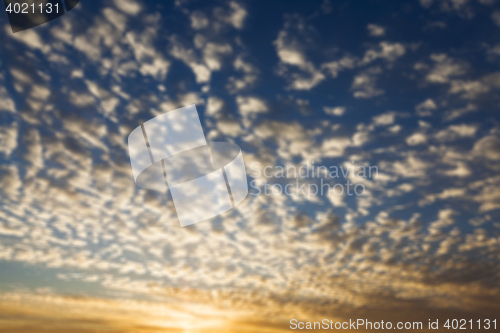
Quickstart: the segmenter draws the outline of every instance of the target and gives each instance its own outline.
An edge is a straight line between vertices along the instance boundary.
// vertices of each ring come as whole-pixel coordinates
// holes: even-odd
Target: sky
[[[82,0],[74,9],[59,18],[26,31],[13,33],[6,14],[0,15],[0,332],[290,332],[290,319],[306,322],[326,318],[341,322],[359,318],[397,322],[457,319],[494,319],[500,312],[500,93],[500,4],[494,0],[344,1],[193,1]],[[207,141],[236,143],[241,148],[248,176],[249,196],[237,207],[217,217],[181,228],[170,192],[141,189],[134,182],[126,138],[137,127],[156,116],[195,103]],[[304,169],[329,171],[283,177],[279,168]],[[325,184],[344,191],[310,192]],[[291,183],[292,193],[278,191]],[[371,167],[373,174],[358,173]],[[360,195],[351,193],[357,184]]]

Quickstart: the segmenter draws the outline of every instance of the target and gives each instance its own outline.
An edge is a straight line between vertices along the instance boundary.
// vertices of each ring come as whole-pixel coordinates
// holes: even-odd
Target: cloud
[[[2,191],[10,201],[16,202],[18,200],[22,184],[21,180],[20,180],[18,168],[13,165],[7,166],[0,166],[0,183]]]
[[[478,110],[477,106],[471,103],[469,103],[464,107],[458,108],[450,110],[445,114],[444,118],[446,121],[450,121],[460,117],[468,113],[478,111]]]
[[[496,72],[491,74],[483,76],[477,80],[452,80],[449,92],[452,94],[460,94],[462,98],[469,99],[475,99],[491,91],[500,89],[500,72]]]
[[[244,133],[238,121],[231,119],[222,119],[217,122],[217,127],[222,134],[230,136],[235,137],[239,136]]]
[[[211,71],[206,64],[205,64],[195,55],[194,50],[190,49],[184,45],[176,36],[172,36],[170,40],[170,54],[174,57],[186,63],[191,69],[195,75],[197,83],[202,83],[209,82],[211,75]]]
[[[397,161],[392,164],[385,163],[380,163],[380,168],[399,176],[407,178],[421,178],[425,176],[426,170],[430,168],[432,165],[424,161],[414,154],[406,154],[405,158]]]
[[[217,116],[222,109],[224,105],[224,101],[221,99],[217,97],[213,96],[208,99],[206,110],[206,114],[212,116],[217,117]]]
[[[420,0],[420,3],[423,7],[428,8],[432,7],[436,3],[440,10],[446,13],[455,13],[464,18],[468,19],[473,18],[474,14],[469,4],[469,0]],[[487,2],[490,0],[484,0]]]
[[[247,15],[247,11],[238,3],[233,1],[229,3],[230,9],[231,7],[231,12],[227,19],[235,28],[240,29],[243,27],[244,21]]]
[[[367,27],[370,36],[376,37],[380,37],[385,35],[385,28],[379,25],[375,24],[368,24]]]
[[[444,210],[440,210],[438,214],[439,219],[433,222],[429,225],[429,229],[431,233],[436,233],[440,231],[440,229],[453,225],[455,221],[453,217],[457,214],[454,210],[450,209],[446,209]]]
[[[432,54],[430,58],[434,62],[434,66],[427,72],[425,79],[429,83],[449,85],[448,93],[452,95],[460,95],[461,98],[468,99],[477,99],[481,96],[485,95],[489,92],[500,89],[500,72],[495,72],[484,75],[474,79],[470,78],[473,74],[469,64],[462,60],[450,58],[445,54]],[[424,64],[418,64],[417,69],[421,70],[425,70],[429,67]]]
[[[255,113],[260,113],[268,111],[268,107],[265,101],[259,98],[255,97],[246,97],[238,96],[237,99],[238,106],[239,108],[239,112],[244,116],[248,116]]]
[[[434,62],[434,66],[427,75],[426,78],[427,81],[433,83],[449,83],[452,77],[460,76],[466,73],[467,69],[467,65],[463,62],[453,59],[449,57],[445,54],[431,54],[430,59]]]
[[[290,123],[286,122],[270,121],[268,120],[255,127],[254,132],[255,136],[264,140],[270,140],[276,142],[278,145],[276,152],[280,157],[288,161],[294,156],[301,156],[305,158],[317,158],[320,152],[317,147],[313,150],[314,144],[313,139],[303,126],[295,122]],[[331,148],[334,150],[337,148],[333,147]]]
[[[278,56],[280,60],[280,68],[278,71],[279,75],[284,76],[289,82],[288,89],[301,90],[309,90],[324,80],[324,76],[318,68],[310,61],[308,61],[305,52],[307,47],[310,43],[310,35],[314,33],[312,28],[306,24],[303,18],[298,15],[286,15],[285,20],[284,27],[279,33],[277,38],[274,42]],[[298,71],[293,71],[294,67]]]
[[[18,128],[17,122],[13,122],[15,123],[0,125],[0,152],[4,154],[8,158],[12,152],[17,148]]]
[[[177,109],[187,105],[198,104],[196,105],[204,104],[204,100],[200,97],[200,93],[196,92],[189,92],[185,93],[180,93],[173,97],[168,98],[160,104],[158,105],[158,109],[154,113],[158,115],[163,114],[163,113]]]
[[[500,26],[500,11],[496,10],[498,11],[494,11],[491,15],[491,17],[495,25]]]
[[[442,173],[446,175],[448,176],[463,177],[465,177],[470,176],[472,173],[471,169],[465,164],[459,162],[456,166],[456,168],[451,170],[447,170]]]
[[[488,159],[495,160],[500,160],[500,138],[493,136],[486,136],[481,139],[474,144],[473,152],[479,156],[484,157]]]
[[[145,76],[150,75],[161,82],[165,78],[171,63],[163,57],[161,53],[156,50],[153,46],[153,41],[156,36],[156,32],[153,27],[145,30],[141,35],[133,32],[128,32],[126,35],[126,39],[133,51],[136,60],[138,64],[140,73]]]
[[[424,7],[428,7],[431,6],[434,0],[420,0],[420,4]]]
[[[478,129],[477,125],[472,125],[462,124],[460,125],[452,125],[445,129],[440,131],[436,134],[436,138],[441,141],[450,141],[462,137],[474,137]]]
[[[248,72],[250,65],[244,62],[241,53],[236,54],[236,50],[242,48],[241,39],[236,42],[226,36],[236,30],[242,30],[247,13],[246,9],[239,3],[232,1],[223,7],[213,7],[209,10],[199,10],[191,11],[183,6],[183,2],[179,1],[175,4],[182,9],[183,13],[189,15],[191,26],[195,33],[191,41],[180,34],[171,34],[168,38],[170,42],[169,53],[175,58],[189,66],[195,75],[197,83],[210,83],[212,72],[221,70],[225,63],[232,62],[235,70],[244,72],[244,78],[229,77],[227,88],[231,93],[235,93],[251,86],[256,79],[257,71]],[[207,85],[203,88],[207,91],[211,88]]]
[[[346,108],[342,106],[334,107],[328,107],[324,106],[323,109],[325,113],[330,115],[341,116],[345,113],[346,109]]]
[[[415,109],[417,113],[420,117],[431,116],[433,111],[437,109],[437,106],[433,99],[428,98],[424,101],[416,106]]]
[[[199,11],[194,11],[190,16],[191,23],[191,27],[196,30],[204,29],[204,28],[208,27],[209,23],[207,16],[203,13]]]
[[[393,124],[395,122],[396,114],[397,113],[392,112],[389,112],[376,116],[373,117],[373,124],[377,126],[385,126]]]
[[[221,56],[232,53],[232,47],[228,44],[223,44],[207,43],[203,50],[203,54],[204,60],[208,67],[212,70],[219,70],[221,67]]]
[[[116,7],[125,13],[134,16],[141,12],[142,8],[142,6],[137,2],[133,0],[114,0],[114,3]]]
[[[252,88],[255,84],[257,80],[260,73],[258,69],[249,62],[245,61],[243,57],[240,54],[233,63],[233,68],[238,72],[242,73],[242,77],[233,76],[229,77],[228,82],[226,88],[229,92],[233,94],[238,92]]]
[[[16,107],[14,101],[11,99],[9,95],[5,89],[5,87],[0,87],[0,111],[5,111],[12,112],[12,113],[16,112]]]
[[[393,62],[405,54],[406,50],[404,44],[385,41],[380,42],[376,48],[368,49],[361,60],[356,57],[347,54],[335,60],[326,61],[317,65],[311,60],[309,54],[315,54],[311,51],[317,49],[315,41],[318,34],[314,28],[306,22],[306,21],[301,15],[286,15],[283,29],[279,33],[277,38],[274,42],[277,54],[280,60],[276,73],[283,77],[288,81],[288,85],[287,89],[298,90],[310,90],[326,79],[325,74],[329,74],[332,78],[336,78],[341,71],[354,68],[358,66],[364,66],[378,59],[383,59],[389,63]],[[380,94],[381,90],[375,90],[368,92],[360,92],[357,96],[368,96],[363,98],[369,98]],[[382,27],[373,25],[369,25],[369,29],[377,33],[381,36],[380,32]],[[371,71],[373,75],[373,69],[369,69],[364,72]]]
[[[325,157],[336,157],[343,156],[346,148],[352,144],[350,138],[340,137],[330,137],[332,138],[327,138],[322,142],[321,149],[322,152],[321,156]]]
[[[371,49],[365,52],[363,59],[361,60],[361,64],[364,65],[372,62],[378,59],[383,59],[389,62],[393,62],[397,59],[404,55],[406,51],[404,46],[400,43],[392,43],[384,41],[379,43],[379,47],[376,49]]]
[[[324,63],[321,65],[321,69],[325,70],[332,78],[336,78],[337,77],[339,72],[344,70],[347,69],[351,69],[356,67],[357,58],[350,56],[345,56],[340,59]]]
[[[51,47],[45,43],[37,32],[32,29],[21,31],[13,34],[9,26],[5,25],[5,29],[6,33],[16,40],[24,44],[30,48],[34,49],[38,49],[44,53],[47,53],[51,51]]]
[[[261,91],[260,82],[272,83],[272,64],[264,64],[248,42],[246,20],[253,11],[236,2],[191,10],[189,1],[176,1],[179,24],[188,30],[171,33],[166,17],[143,5],[134,18],[135,9],[105,8],[90,21],[66,15],[48,28],[23,40],[7,38],[4,50],[15,50],[23,65],[15,65],[16,58],[5,57],[0,98],[7,100],[0,132],[2,208],[0,212],[0,259],[20,269],[57,273],[54,290],[1,293],[0,306],[5,325],[29,331],[107,330],[123,332],[194,330],[240,331],[289,330],[289,318],[320,318],[333,313],[338,320],[355,316],[376,320],[419,320],[497,315],[498,237],[493,229],[500,198],[498,127],[481,116],[489,107],[481,98],[494,95],[498,79],[494,72],[476,74],[466,61],[432,50],[432,58],[418,64],[423,80],[404,70],[402,89],[417,80],[415,96],[402,94],[396,98],[378,84],[394,62],[406,61],[407,43],[386,42],[358,46],[359,55],[347,54],[341,40],[327,48],[320,44],[315,17],[287,16],[270,49],[277,53],[277,72],[286,82],[286,87]],[[126,139],[131,130],[151,117],[196,102],[202,111],[206,101],[203,127],[215,138],[222,137],[240,143],[251,178],[253,161],[258,172],[278,165],[298,167],[306,163],[325,166],[375,165],[378,177],[366,180],[352,172],[345,178],[326,179],[331,185],[349,180],[367,187],[363,197],[329,194],[309,198],[301,195],[251,196],[228,214],[188,228],[180,228],[170,195],[137,188],[131,175]],[[62,279],[81,292],[77,297],[63,295]],[[355,99],[387,95],[375,101],[356,100],[344,92],[351,82]],[[318,176],[302,180],[305,185],[321,184]],[[455,121],[469,112],[478,112],[478,118]],[[194,72],[176,81],[178,69]],[[406,110],[414,108],[417,116],[387,110]],[[282,186],[296,179],[273,179]],[[330,88],[319,84],[338,77]],[[136,20],[147,20],[148,26],[132,24]],[[108,300],[91,297],[96,291]],[[28,118],[26,108],[37,111]],[[399,76],[392,82],[400,88]],[[45,287],[39,278],[36,287]]]
[[[0,304],[2,311],[7,311],[11,314],[6,321],[10,327],[27,332],[40,332],[45,329],[54,332],[61,332],[74,331],[89,332],[97,328],[125,332],[147,332],[151,330],[181,331],[187,329],[205,330],[216,329],[221,329],[229,333],[233,324],[225,319],[225,313],[217,309],[203,307],[202,303],[191,303],[180,308],[174,304],[161,304],[149,301],[145,302],[136,301],[126,302],[98,298],[63,296],[54,295],[50,292],[45,294],[40,291],[36,293],[9,293],[1,295]],[[201,322],[196,324],[192,321],[193,317],[204,318]],[[258,330],[259,326],[248,323],[248,327],[253,327]],[[19,307],[20,302],[26,304],[25,308]],[[244,312],[237,315],[243,319]],[[199,295],[200,302],[204,296]],[[135,313],[141,316],[131,315]],[[22,319],[27,317],[31,320]],[[235,310],[234,315],[238,314]]]
[[[188,8],[184,7],[185,1],[178,1],[174,4],[180,8],[184,13],[189,15],[192,29],[201,30],[207,29],[212,30],[217,33],[221,33],[221,30],[225,30],[229,27],[241,30],[244,26],[244,22],[248,14],[246,9],[241,3],[234,1],[230,1],[224,6],[212,6],[207,10],[195,10],[191,12]]]
[[[29,178],[34,176],[42,169],[44,165],[43,152],[43,148],[40,135],[36,129],[30,129],[27,133],[23,135],[23,145],[25,149],[24,159],[26,162],[26,169],[25,178]]]
[[[376,87],[376,76],[382,73],[381,67],[373,67],[366,70],[355,76],[351,86],[351,90],[354,90],[353,96],[356,98],[372,98],[384,94],[383,90]]]

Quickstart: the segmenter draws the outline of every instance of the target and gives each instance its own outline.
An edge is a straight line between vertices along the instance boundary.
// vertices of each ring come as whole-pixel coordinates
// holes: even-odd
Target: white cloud
[[[351,86],[351,90],[355,90],[353,94],[355,98],[372,98],[384,94],[384,90],[376,88],[376,76],[382,72],[379,67],[375,67],[364,71],[359,74],[355,76],[353,82]]]
[[[427,142],[427,137],[425,134],[418,132],[417,132],[406,138],[406,143],[411,146],[413,146],[423,144]]]
[[[7,165],[9,166],[2,165],[4,166],[0,166],[0,189],[6,196],[6,197],[12,201],[17,201],[19,197],[20,192],[22,185],[22,181],[20,180],[18,168],[13,165]]]
[[[110,8],[106,8],[102,11],[104,16],[117,30],[121,32],[125,31],[127,20],[126,16]]]
[[[189,9],[185,8],[181,9],[187,14],[188,14],[191,22],[191,27],[196,30],[202,31],[204,29],[209,29],[218,34],[224,29],[228,27],[231,27],[239,30],[243,28],[245,20],[248,14],[247,10],[238,2],[234,1],[230,1],[223,7],[215,7],[210,13],[199,10],[195,10],[189,14]],[[175,5],[182,8],[184,4],[183,1],[176,1]]]
[[[97,283],[108,292],[142,293],[175,300],[176,290],[168,288],[169,283],[193,286],[189,293],[210,303],[238,308],[238,304],[245,304],[245,311],[263,312],[261,304],[301,314],[305,310],[317,313],[326,309],[313,301],[327,294],[335,296],[330,304],[339,304],[339,308],[369,306],[366,296],[391,281],[388,309],[392,298],[422,299],[422,295],[442,295],[432,299],[444,307],[453,307],[474,298],[480,306],[479,295],[491,293],[491,286],[470,288],[457,277],[457,268],[474,266],[463,252],[453,252],[453,260],[444,256],[446,247],[442,242],[438,251],[424,240],[429,230],[419,230],[434,220],[432,231],[442,229],[439,237],[448,237],[444,228],[453,228],[452,218],[461,221],[468,218],[443,212],[433,219],[422,218],[416,210],[408,221],[391,217],[393,212],[404,209],[407,216],[426,190],[438,193],[428,197],[449,201],[457,208],[468,192],[461,187],[445,188],[446,181],[470,184],[476,179],[485,180],[470,187],[476,194],[466,209],[488,211],[499,206],[498,178],[486,179],[488,169],[493,175],[500,155],[496,133],[477,141],[472,151],[467,151],[478,132],[474,123],[447,125],[419,122],[421,134],[437,143],[417,149],[401,149],[410,133],[407,121],[395,124],[400,114],[374,112],[355,128],[327,117],[319,121],[305,117],[298,121],[289,121],[287,113],[276,112],[271,118],[283,117],[282,121],[265,119],[274,108],[271,95],[246,95],[239,91],[252,85],[258,72],[239,36],[222,34],[228,29],[243,27],[243,21],[221,7],[223,12],[205,11],[207,21],[196,26],[176,57],[192,68],[199,81],[208,82],[213,70],[222,69],[220,82],[231,84],[238,112],[233,118],[221,95],[214,96],[210,91],[212,83],[203,85],[202,91],[168,85],[163,80],[162,63],[153,61],[156,56],[169,62],[161,49],[157,49],[156,26],[147,32],[134,31],[132,43],[116,37],[124,26],[121,21],[97,20],[100,29],[108,35],[86,40],[91,47],[83,53],[106,56],[88,59],[67,54],[70,65],[80,58],[79,71],[72,79],[66,65],[52,68],[51,75],[69,78],[57,95],[81,106],[103,103],[102,110],[119,112],[116,98],[128,100],[119,126],[106,120],[93,108],[87,107],[83,116],[88,122],[65,115],[63,128],[54,122],[64,110],[58,104],[39,113],[40,122],[51,125],[42,129],[26,124],[20,125],[26,132],[17,151],[9,133],[5,137],[12,142],[1,147],[17,157],[4,162],[16,164],[1,174],[4,203],[0,212],[0,234],[12,236],[0,246],[0,258],[51,267],[62,267],[84,273],[66,274],[64,278]],[[151,116],[193,103],[202,104],[208,96],[205,119],[210,130],[229,137],[237,136],[245,141],[245,161],[260,161],[261,166],[316,161],[328,156],[334,160],[375,162],[381,171],[377,179],[366,181],[368,191],[363,199],[329,195],[314,200],[317,224],[300,211],[305,198],[280,196],[250,197],[230,214],[188,229],[178,227],[174,207],[168,197],[137,188],[134,184],[127,158],[126,138],[133,125]],[[298,37],[285,40],[284,78],[298,87],[313,87],[310,70],[335,78],[340,71],[360,65],[357,57],[346,56],[321,64],[314,63],[308,52],[318,50],[297,32]],[[34,81],[30,69],[13,70],[14,84],[32,100],[41,100],[51,97],[43,84],[31,85]],[[382,69],[367,69],[353,89],[361,98],[381,92],[374,84]],[[492,238],[479,233],[467,237],[468,230],[461,230],[469,248],[480,248],[485,257],[497,255],[497,247],[487,247]],[[431,115],[455,105],[433,95],[416,107],[417,113]],[[51,300],[58,304],[86,304],[93,309],[116,305],[87,299],[68,300],[22,296],[23,304],[35,298],[38,305]],[[290,105],[317,107],[324,105],[305,91],[299,96],[289,97]],[[398,53],[377,46],[370,61],[396,61]],[[149,83],[145,93],[131,89],[125,78],[136,84]],[[335,106],[322,109],[333,115],[345,114],[345,107]],[[64,50],[71,45],[61,37],[51,44]],[[331,203],[345,213],[338,217],[327,211]],[[443,71],[441,76],[451,87],[457,79]],[[464,95],[468,80],[454,86],[460,96]],[[453,147],[445,145],[455,138],[462,138],[464,145]],[[493,89],[495,77],[477,80]],[[87,82],[89,93],[80,94],[79,89]],[[13,302],[4,295],[2,309]],[[250,297],[244,291],[250,289],[259,291]],[[387,104],[376,104],[374,108],[387,109]],[[446,244],[452,249],[453,240],[451,234]],[[192,15],[186,10],[187,26]],[[157,308],[138,304],[152,311]],[[246,128],[240,127],[240,115]],[[18,201],[11,205],[8,198]]]
[[[466,73],[466,64],[453,59],[449,57],[445,54],[431,54],[430,59],[435,62],[434,66],[428,74],[427,73],[426,79],[428,82],[437,83],[449,83],[452,77],[460,76]]]
[[[452,125],[447,128],[440,131],[436,134],[436,139],[443,141],[449,141],[453,140],[457,138],[470,137],[474,137],[479,127],[476,125],[460,124],[462,125]]]
[[[95,98],[90,94],[82,92],[78,92],[72,91],[69,94],[69,102],[73,104],[80,107],[90,106],[96,102]]]
[[[44,164],[43,153],[43,149],[39,132],[35,129],[30,129],[23,137],[23,144],[26,150],[24,155],[24,159],[26,162],[26,169],[25,178],[29,178],[34,176],[43,168]]]
[[[373,117],[373,124],[380,126],[392,125],[395,122],[396,114],[395,112],[389,112],[376,116]]]
[[[334,207],[341,207],[345,206],[344,200],[344,196],[343,195],[335,194],[334,191],[329,191],[328,194],[328,198]],[[337,193],[339,193],[338,191]]]
[[[167,101],[163,102],[158,106],[160,110],[152,112],[158,115],[163,113],[168,112],[187,105],[196,104],[204,104],[204,100],[201,98],[199,93],[195,92],[188,92],[183,94],[178,94],[175,99],[171,98],[167,99]]]
[[[487,136],[477,141],[475,145],[474,144],[473,152],[478,155],[492,160],[500,160],[500,138],[493,136]]]
[[[239,112],[242,116],[247,117],[253,114],[262,113],[268,111],[268,107],[266,102],[262,99],[255,97],[247,97],[237,96],[236,100],[238,107]]]
[[[491,15],[491,17],[494,23],[498,26],[500,26],[500,11],[498,10],[494,11]]]
[[[323,107],[324,112],[329,115],[341,116],[345,113],[346,109],[346,108],[342,106],[332,107],[325,107],[327,106]]]
[[[165,59],[161,52],[157,51],[153,45],[153,41],[156,36],[156,31],[153,27],[140,34],[133,32],[128,32],[125,37],[133,52],[136,60],[139,66],[139,70],[142,75],[147,76],[149,75],[162,82],[166,76],[170,65],[169,61]]]
[[[222,64],[222,55],[232,54],[232,49],[230,45],[226,43],[227,44],[219,44],[208,42],[203,49],[203,58],[205,63],[212,71],[219,70]]]
[[[330,76],[334,78],[337,77],[339,72],[344,70],[347,69],[351,69],[356,67],[357,58],[349,56],[345,56],[338,60],[324,63],[321,65],[321,69],[326,71],[326,72],[330,74]]]
[[[395,134],[399,133],[402,129],[403,128],[399,125],[395,125],[393,126],[392,126],[387,130],[391,133]]]
[[[324,80],[324,76],[311,61],[308,61],[305,52],[310,34],[312,33],[312,28],[306,25],[302,17],[295,15],[290,15],[286,17],[284,27],[279,33],[277,38],[274,42],[279,59],[281,63],[281,68],[278,73],[290,80],[289,89],[300,90],[309,90]],[[294,69],[286,68],[289,66],[295,67],[299,71],[290,73]]]
[[[453,177],[466,177],[471,175],[472,173],[471,169],[464,163],[460,162],[458,162],[455,169],[449,170],[444,171],[443,174]]]
[[[422,117],[429,116],[431,116],[433,110],[437,109],[437,106],[433,99],[429,98],[424,101],[416,106],[415,108],[418,115]]]
[[[0,87],[0,111],[16,112],[16,107],[14,102],[10,97],[10,96],[6,90],[4,86]]]
[[[344,155],[344,150],[352,144],[350,139],[345,137],[330,137],[332,138],[327,138],[322,142],[321,147],[321,152],[323,157],[339,157]]]
[[[21,31],[13,34],[11,29],[8,25],[4,25],[7,34],[16,40],[23,43],[30,48],[34,49],[38,49],[44,53],[49,53],[51,50],[51,46],[44,42],[38,33],[32,29]]]
[[[259,70],[249,62],[245,61],[240,54],[233,62],[233,67],[237,72],[244,73],[242,77],[238,78],[234,76],[229,77],[228,82],[226,88],[229,92],[233,94],[241,91],[251,87],[254,85],[258,78]]]
[[[13,122],[15,123],[0,126],[0,152],[4,154],[8,158],[12,152],[17,148],[18,128],[17,122]]]
[[[456,214],[455,210],[449,209],[443,209],[445,210],[440,210],[438,214],[438,220],[435,221],[430,224],[429,229],[432,232],[438,232],[443,228],[453,225],[455,223],[455,219],[453,218]]]
[[[384,36],[385,34],[385,28],[379,25],[375,24],[368,24],[367,28],[370,36],[379,37]]]
[[[247,15],[247,13],[246,9],[242,7],[239,3],[233,1],[229,3],[231,10],[232,10],[230,15],[228,18],[228,20],[235,28],[240,29],[243,27],[244,21]]]
[[[475,99],[482,95],[487,93],[495,89],[500,89],[500,72],[496,72],[480,78],[477,80],[455,80],[451,81],[451,85],[449,93],[454,94],[461,94],[461,97],[467,99]]]
[[[218,114],[221,110],[224,105],[224,101],[221,99],[217,97],[213,96],[208,99],[206,110],[206,114],[210,116],[217,116]]]
[[[432,5],[433,1],[434,0],[420,0],[420,4],[424,7],[430,7]]]
[[[468,103],[466,107],[458,108],[447,111],[444,117],[444,120],[449,121],[453,120],[462,116],[468,113],[478,111],[478,110],[477,106],[471,103]]]
[[[142,6],[137,2],[133,0],[114,0],[114,3],[118,9],[119,9],[125,13],[134,16],[141,12],[142,8]]]
[[[377,59],[383,59],[387,61],[392,62],[404,55],[406,51],[404,46],[400,43],[392,43],[384,41],[379,43],[379,47],[376,49],[371,49],[366,52],[361,62],[362,65],[364,65],[374,61]]]
[[[217,127],[219,131],[225,135],[231,136],[232,137],[236,137],[240,136],[243,132],[243,131],[238,121],[231,119],[220,119],[217,123]]]
[[[230,44],[224,43],[217,43],[211,42],[201,35],[197,35],[194,47],[190,47],[187,43],[181,40],[177,35],[170,36],[170,54],[174,57],[182,61],[191,68],[196,77],[197,83],[202,83],[209,82],[213,71],[220,70],[223,64],[223,58],[232,54],[233,50]]]
[[[459,15],[464,18],[472,18],[474,14],[472,10],[468,5],[470,0],[420,0],[420,4],[424,7],[427,8],[431,7],[435,2],[441,11],[449,13],[455,13]],[[484,3],[491,0],[479,0]]]

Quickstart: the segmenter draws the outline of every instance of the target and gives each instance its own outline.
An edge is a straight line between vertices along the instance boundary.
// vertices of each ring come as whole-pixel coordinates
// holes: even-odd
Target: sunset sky
[[[395,322],[458,319],[500,319],[500,2],[495,0],[335,1],[193,1],[82,0],[73,10],[49,23],[13,34],[5,12],[0,17],[0,332],[287,332],[291,318],[304,321],[364,319]],[[132,130],[158,115],[192,104],[196,106],[207,141],[236,143],[242,150],[248,175],[249,195],[241,204],[220,216],[181,228],[170,193],[141,189],[134,182],[126,140]],[[306,165],[343,168],[376,167],[377,173],[367,178],[354,172],[338,177],[296,177],[267,179],[262,172],[284,166],[299,168]],[[265,183],[284,185],[297,182],[309,188],[311,184],[362,184],[363,195],[326,193],[314,195],[263,193]]]

